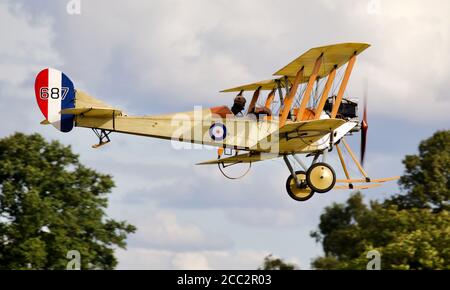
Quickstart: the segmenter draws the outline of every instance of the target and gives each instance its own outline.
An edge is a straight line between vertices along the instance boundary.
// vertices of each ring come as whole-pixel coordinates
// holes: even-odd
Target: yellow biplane
[[[365,189],[378,186],[383,182],[398,179],[398,177],[371,179],[362,167],[364,157],[367,129],[366,108],[361,123],[358,117],[358,103],[343,96],[357,56],[370,46],[364,43],[344,43],[312,48],[275,73],[271,79],[227,89],[221,92],[237,92],[232,108],[221,106],[179,113],[151,116],[129,116],[119,109],[110,106],[75,88],[71,80],[63,73],[55,69],[47,68],[41,71],[36,77],[35,88],[36,99],[45,119],[41,124],[51,124],[62,132],[69,132],[74,127],[92,128],[100,141],[92,147],[97,148],[109,142],[111,132],[124,133],[214,146],[218,148],[218,157],[212,160],[198,163],[202,165],[217,165],[222,172],[224,168],[237,164],[247,164],[282,157],[290,172],[286,182],[286,188],[289,196],[298,201],[304,201],[312,197],[315,192],[322,193],[335,189]],[[357,158],[345,140],[345,136],[361,131],[361,163]],[[337,179],[334,169],[326,161],[328,153],[336,149],[346,179]],[[361,174],[358,178],[351,178],[342,152],[343,148],[347,151]],[[242,94],[247,91],[252,91],[253,95],[247,109],[245,110],[246,101]],[[268,91],[267,97],[262,101],[263,105],[257,106],[262,91]],[[296,154],[302,154],[311,159],[309,166]],[[303,169],[294,170],[293,160]],[[338,71],[343,76],[338,80]]]

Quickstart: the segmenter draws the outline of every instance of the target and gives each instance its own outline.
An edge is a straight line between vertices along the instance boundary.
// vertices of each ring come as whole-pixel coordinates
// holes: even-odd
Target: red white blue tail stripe
[[[48,122],[50,122],[54,127],[63,132],[68,132],[72,130],[74,123],[74,115],[68,114],[60,114],[61,110],[75,107],[75,91],[73,83],[65,74],[55,69],[47,68],[38,73],[35,82],[35,93],[38,104],[42,113]]]

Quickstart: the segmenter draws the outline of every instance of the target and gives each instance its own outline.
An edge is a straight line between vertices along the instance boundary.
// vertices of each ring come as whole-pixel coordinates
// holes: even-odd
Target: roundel
[[[211,138],[216,141],[220,141],[225,139],[227,133],[225,125],[220,123],[215,123],[210,126],[209,133]]]

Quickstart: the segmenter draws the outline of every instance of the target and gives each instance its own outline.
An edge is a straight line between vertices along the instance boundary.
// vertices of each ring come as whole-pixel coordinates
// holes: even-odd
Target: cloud
[[[203,231],[199,226],[192,224],[179,222],[176,215],[172,212],[164,211],[160,211],[149,215],[136,223],[138,230],[136,234],[129,239],[129,243],[131,247],[143,247],[153,249],[159,249],[175,251],[204,250],[219,250],[231,248],[232,244],[229,238],[219,233],[209,232]]]
[[[242,250],[240,251],[210,251],[188,252],[175,252],[159,250],[151,250],[143,248],[133,248],[126,251],[118,250],[117,254],[121,262],[118,269],[163,269],[194,270],[199,269],[206,270],[229,269],[242,269],[255,270],[261,265],[264,258],[268,253],[267,251]],[[296,259],[288,259],[292,261]]]
[[[189,109],[198,104],[211,105],[231,102],[227,95],[218,96],[217,90],[269,77],[273,72],[310,47],[336,42],[359,41],[372,43],[372,47],[359,57],[348,91],[348,96],[361,97],[364,80],[368,78],[371,113],[396,117],[411,121],[437,121],[449,120],[445,110],[450,102],[445,85],[450,81],[446,55],[450,48],[449,36],[450,22],[446,14],[450,5],[447,1],[438,1],[425,5],[420,1],[379,1],[380,9],[373,14],[369,8],[370,1],[348,1],[343,5],[337,5],[331,1],[318,1],[307,5],[298,1],[247,1],[238,5],[230,5],[228,1],[195,1],[129,2],[126,6],[117,1],[84,1],[81,15],[68,17],[63,6],[52,5],[51,15],[55,17],[58,51],[64,54],[64,62],[70,73],[84,89],[137,113],[155,113],[161,111]],[[61,41],[64,35],[71,35],[77,45],[70,41]],[[274,14],[281,7],[291,7],[283,10],[282,17]],[[316,21],[313,31],[307,28]]]
[[[243,179],[238,181],[232,181],[225,179],[215,167],[194,167],[191,162],[189,166],[179,165],[173,165],[157,164],[158,172],[152,173],[152,181],[141,187],[131,189],[124,197],[123,203],[139,203],[153,201],[158,202],[161,206],[179,208],[218,208],[241,207],[249,206],[256,207],[269,203],[273,206],[282,206],[282,201],[277,193],[279,188],[284,186],[282,182],[279,183],[278,173],[273,179],[268,180],[263,184],[254,181],[264,175],[256,169]],[[272,166],[268,168],[260,168],[266,173],[275,167]],[[243,191],[243,187],[248,187],[252,189],[247,192]],[[287,175],[287,170],[282,176],[283,180]],[[241,172],[247,168],[240,168]],[[141,167],[146,167],[143,163]]]
[[[207,270],[211,269],[208,263],[208,261],[204,254],[200,253],[180,253],[182,254],[175,255],[172,261],[173,265],[175,269],[186,270]]]
[[[227,214],[230,219],[235,222],[253,227],[273,227],[277,228],[289,226],[299,225],[299,221],[297,220],[294,212],[284,209],[277,210],[269,208],[233,208],[228,211]]]
[[[38,114],[31,113],[36,111],[36,104],[34,100],[33,83],[35,75],[43,66],[60,63],[60,59],[59,55],[53,48],[53,42],[54,36],[52,28],[52,22],[42,18],[32,20],[31,15],[25,11],[21,5],[2,2],[0,5],[0,36],[2,40],[2,44],[0,47],[0,107],[10,109],[4,109],[2,113],[2,120],[8,120],[0,125],[0,130],[5,132],[13,128],[27,128],[32,124],[37,122],[31,116],[40,118]],[[20,119],[22,122],[15,122]]]

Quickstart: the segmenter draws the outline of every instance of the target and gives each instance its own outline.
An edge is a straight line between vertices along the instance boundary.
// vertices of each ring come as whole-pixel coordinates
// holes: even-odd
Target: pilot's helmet
[[[239,96],[236,96],[234,100],[234,104],[240,106],[242,108],[244,108],[246,103],[246,99],[241,95],[237,95]]]

